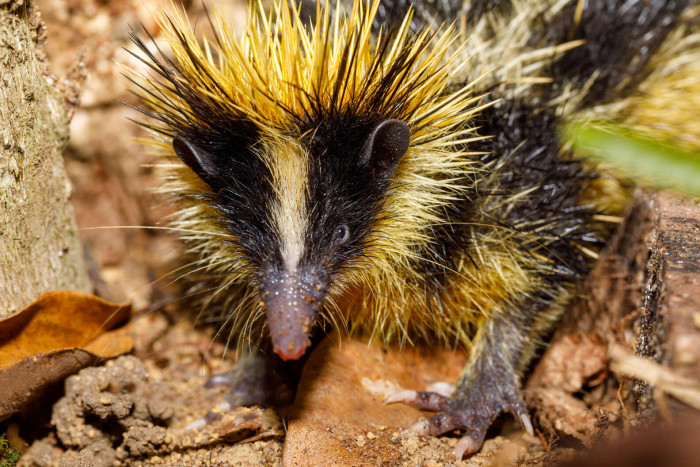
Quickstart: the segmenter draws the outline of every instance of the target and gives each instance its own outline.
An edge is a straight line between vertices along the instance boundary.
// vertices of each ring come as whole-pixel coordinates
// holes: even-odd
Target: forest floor
[[[655,393],[635,378],[659,370],[662,366],[643,367],[633,354],[642,341],[651,343],[641,351],[694,382],[700,378],[700,315],[691,298],[700,296],[700,259],[698,239],[700,211],[696,203],[638,193],[621,230],[551,338],[551,343],[527,374],[523,391],[537,429],[535,437],[526,434],[511,416],[502,415],[492,427],[480,453],[458,462],[453,453],[459,433],[434,438],[416,435],[408,427],[429,415],[399,404],[384,405],[387,396],[400,389],[423,389],[438,381],[456,381],[467,357],[464,352],[420,346],[400,349],[332,335],[315,348],[304,370],[294,404],[284,409],[241,408],[224,411],[226,388],[204,386],[209,377],[231,370],[236,355],[217,334],[216,325],[197,320],[199,311],[180,298],[189,293],[179,271],[184,251],[176,236],[160,229],[173,208],[151,191],[161,183],[150,156],[132,140],[142,132],[129,118],[138,118],[137,112],[115,102],[115,98],[136,105],[114,60],[138,68],[138,63],[121,48],[129,47],[129,25],[147,30],[157,38],[159,32],[148,11],[158,4],[151,0],[37,0],[49,37],[44,49],[58,85],[81,75],[80,103],[72,121],[66,166],[73,185],[73,203],[98,295],[116,303],[131,303],[135,312],[130,325],[134,352],[72,375],[43,402],[0,426],[30,444],[19,465],[281,465],[283,457],[287,465],[537,465],[598,463],[595,457],[578,459],[584,450],[610,457],[604,446],[613,443],[621,465],[634,465],[635,455],[655,453],[681,460],[686,456],[700,456],[697,444],[684,442],[689,434],[697,436],[699,426],[683,424],[697,419],[698,411],[679,401],[672,378],[664,373],[654,382],[666,390]],[[658,300],[658,313],[639,313],[654,279],[654,263],[662,279],[673,285]],[[238,26],[244,22],[245,0],[221,5]],[[690,240],[671,237],[665,245],[664,233],[680,230],[690,231]],[[687,262],[680,271],[672,268],[674,250]],[[690,219],[691,227],[670,225],[677,218]],[[192,15],[203,12],[200,2],[191,2]],[[656,434],[644,439],[646,426],[653,426]],[[676,300],[672,314],[666,305],[671,296]]]

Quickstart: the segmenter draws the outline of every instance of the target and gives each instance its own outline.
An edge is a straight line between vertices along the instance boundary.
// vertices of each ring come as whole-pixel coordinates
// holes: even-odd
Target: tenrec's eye
[[[350,234],[349,227],[343,224],[337,227],[334,233],[334,242],[339,244],[343,244],[349,240]]]

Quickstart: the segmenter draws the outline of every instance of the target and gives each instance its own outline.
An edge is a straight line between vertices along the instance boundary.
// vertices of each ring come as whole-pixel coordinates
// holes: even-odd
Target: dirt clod
[[[49,466],[88,465],[92,466],[137,465],[275,465],[281,458],[281,439],[283,432],[279,419],[273,411],[260,408],[240,408],[222,413],[218,420],[196,429],[187,429],[188,423],[205,415],[208,410],[224,399],[221,389],[205,389],[199,377],[190,383],[200,362],[188,358],[176,326],[153,346],[162,349],[144,360],[133,356],[120,357],[100,367],[85,369],[65,381],[65,395],[54,406],[52,417],[55,433],[33,444],[20,461],[20,466]],[[174,361],[165,373],[153,362],[167,357]],[[176,364],[171,352],[177,352],[181,361]],[[161,381],[150,373],[156,373],[166,381]]]

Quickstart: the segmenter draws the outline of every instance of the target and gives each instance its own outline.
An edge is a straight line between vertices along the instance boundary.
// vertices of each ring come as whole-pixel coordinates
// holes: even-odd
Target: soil
[[[402,405],[384,406],[386,395],[406,384],[417,384],[411,375],[423,361],[423,371],[419,372],[423,385],[445,375],[445,368],[451,369],[452,376],[459,373],[464,356],[460,353],[371,348],[361,341],[344,340],[340,347],[332,336],[316,350],[307,370],[295,405],[280,412],[256,407],[225,410],[226,388],[205,388],[207,377],[231,370],[231,358],[223,358],[225,345],[211,340],[212,329],[194,329],[189,321],[170,322],[165,314],[158,311],[133,322],[136,347],[134,354],[108,361],[102,366],[83,369],[65,381],[64,395],[53,405],[50,433],[33,443],[20,460],[20,466],[95,465],[281,465],[283,456],[293,465],[317,465],[324,462],[363,465],[473,465],[512,464],[528,459],[541,459],[545,452],[542,442],[525,434],[514,421],[503,421],[496,437],[487,441],[479,454],[458,463],[453,454],[458,435],[436,438],[420,436],[406,428],[423,417],[418,411]],[[337,365],[342,363],[346,371],[338,371]]]
[[[80,462],[90,466],[139,465],[274,465],[281,460],[283,431],[280,419],[273,410],[255,407],[220,411],[226,389],[204,387],[208,375],[230,370],[229,359],[222,358],[224,345],[211,343],[207,333],[192,329],[189,322],[169,323],[163,314],[154,313],[132,323],[137,344],[134,354],[120,357],[97,367],[87,368],[66,379],[64,395],[53,405],[51,419],[52,429],[48,435],[34,442],[21,458],[20,465],[32,466],[75,465]],[[215,420],[201,427],[208,412],[222,414]]]

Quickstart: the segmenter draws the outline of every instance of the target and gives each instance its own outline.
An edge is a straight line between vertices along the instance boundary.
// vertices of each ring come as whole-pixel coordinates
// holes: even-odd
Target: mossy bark
[[[64,168],[62,153],[68,138],[70,114],[63,95],[51,84],[41,52],[43,26],[36,8],[27,0],[0,0],[0,320],[20,310],[43,292],[59,289],[90,291],[90,286],[78,236],[72,207],[70,203],[71,187]]]

